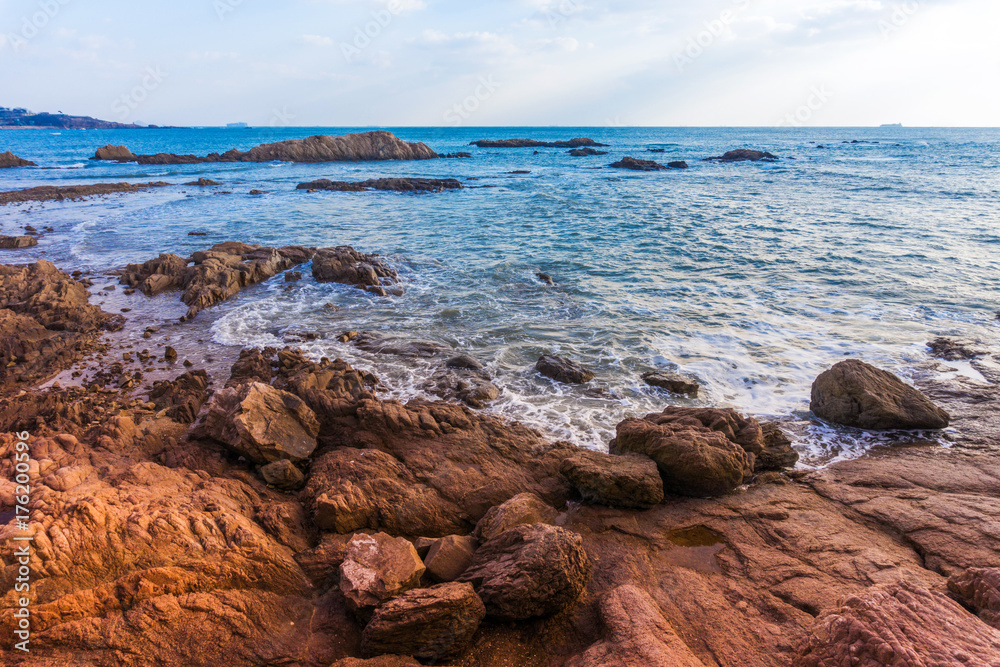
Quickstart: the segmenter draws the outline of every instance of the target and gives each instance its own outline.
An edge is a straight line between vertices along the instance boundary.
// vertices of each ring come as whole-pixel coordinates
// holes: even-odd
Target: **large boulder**
[[[948,586],[949,590],[960,598],[966,606],[977,611],[980,618],[994,628],[1000,629],[1000,568],[971,568],[960,574],[956,574],[949,579]]]
[[[383,605],[375,612],[362,635],[362,651],[367,654],[399,654],[412,655],[419,659],[434,661],[444,660],[457,656],[469,646],[486,613],[483,603],[469,583],[446,583],[428,588],[415,590],[405,593]]]
[[[213,439],[224,444],[258,464],[265,464],[282,459],[298,461],[308,458],[316,448],[319,425],[315,414],[302,399],[293,394],[259,382],[252,382],[241,386],[222,389],[214,395],[202,422],[196,430],[196,435]]]
[[[382,286],[383,280],[388,283],[395,283],[398,279],[396,272],[383,260],[377,256],[361,253],[348,246],[319,249],[313,258],[312,271],[313,277],[319,282],[335,282],[367,289],[385,296]]]
[[[557,511],[536,495],[530,492],[519,494],[499,505],[489,509],[476,525],[474,535],[479,541],[488,541],[498,536],[505,531],[518,525],[542,523],[553,525],[557,517]]]
[[[684,643],[665,619],[657,603],[644,591],[632,585],[625,585],[611,590],[601,600],[599,609],[601,620],[605,630],[605,637],[579,656],[569,661],[566,667],[647,667],[655,665],[674,667],[706,667]]]
[[[740,486],[753,472],[756,455],[751,450],[762,446],[762,431],[749,422],[740,430],[736,430],[740,425],[731,415],[721,416],[707,425],[703,422],[716,415],[708,411],[686,413],[667,408],[663,413],[647,415],[644,419],[628,419],[617,425],[617,437],[610,444],[611,453],[635,452],[647,455],[655,461],[661,473],[666,491],[688,496],[707,497],[723,495]]]
[[[571,384],[584,384],[594,379],[594,373],[578,364],[565,358],[554,355],[543,355],[537,362],[535,367],[538,372],[545,376],[560,382]]]
[[[829,667],[835,665],[918,667],[961,665],[969,667],[996,667],[1000,662],[1000,632],[989,626],[941,593],[931,591],[903,580],[899,583],[876,586],[861,595],[849,597],[836,609],[820,614],[802,646],[794,667]]]
[[[458,580],[472,583],[485,605],[488,614],[502,620],[522,620],[558,613],[574,602],[583,590],[589,577],[591,564],[583,547],[581,535],[568,530],[543,524],[515,526],[480,546],[471,565]]]
[[[373,535],[357,534],[348,542],[343,562],[340,566],[340,589],[352,611],[365,613],[386,601],[418,586],[425,571],[425,567],[412,544],[404,538],[394,538],[384,533],[378,533]]]
[[[942,429],[948,426],[950,418],[946,412],[932,403],[927,397],[892,374],[856,359],[849,359],[837,364],[817,377],[812,387],[811,408],[816,416],[829,422],[869,430],[914,429]]]
[[[579,492],[584,502],[612,507],[627,508],[650,508],[662,502],[664,496],[663,483],[656,463],[648,456],[642,454],[606,455],[593,452],[583,452],[566,459],[559,470]]]
[[[0,249],[23,249],[36,246],[38,245],[37,239],[31,236],[22,235],[24,236],[0,236]]]
[[[0,169],[7,168],[33,166],[37,166],[36,163],[23,159],[14,154],[10,151],[0,153]]]
[[[637,159],[627,156],[618,161],[609,165],[610,167],[615,168],[642,171],[654,171],[667,170],[667,167],[654,161]]]
[[[699,388],[699,384],[694,380],[674,372],[666,371],[650,371],[643,374],[642,378],[645,383],[651,386],[664,389],[675,394],[686,395],[693,398],[698,396]]]

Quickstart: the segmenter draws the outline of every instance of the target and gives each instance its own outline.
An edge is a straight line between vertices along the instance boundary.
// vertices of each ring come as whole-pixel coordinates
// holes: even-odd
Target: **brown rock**
[[[452,351],[449,347],[434,341],[416,340],[393,337],[365,331],[355,336],[351,341],[360,349],[371,352],[405,357],[422,358],[427,358],[444,355]]]
[[[971,568],[960,574],[952,576],[948,582],[948,587],[951,592],[958,596],[965,605],[975,610],[983,621],[1000,631],[1000,568],[992,567],[990,568]]]
[[[184,423],[191,423],[195,421],[202,407],[211,393],[208,388],[209,380],[207,372],[203,370],[195,370],[183,374],[173,381],[161,381],[155,382],[150,392],[149,397],[158,410],[167,410],[167,416],[176,421]]]
[[[202,422],[197,429],[197,436],[210,438],[226,445],[256,463],[264,464],[281,459],[296,461],[309,457],[316,447],[319,424],[313,411],[298,396],[258,382],[254,382],[238,387],[223,389],[214,395]]]
[[[31,236],[0,236],[0,249],[22,249],[37,246],[37,239]]]
[[[904,429],[941,429],[947,427],[950,419],[948,414],[936,406],[919,391],[905,384],[896,376],[855,359],[850,359],[837,364],[817,378],[812,387],[811,410],[820,418],[837,424],[871,430]]]
[[[523,138],[517,138],[515,139],[491,140],[479,140],[471,142],[469,145],[474,145],[481,148],[536,148],[540,147],[557,148],[569,148],[574,149],[582,147],[605,147],[608,145],[599,143],[589,138],[574,138],[570,140],[549,142]]]
[[[928,343],[932,356],[950,361],[966,360],[985,355],[987,351],[982,349],[976,348],[974,343],[970,341],[956,340],[943,337],[938,337]]]
[[[625,585],[614,589],[603,597],[600,604],[600,614],[606,638],[595,644],[580,656],[569,661],[566,667],[603,667],[611,665],[622,667],[647,667],[655,665],[674,667],[705,667],[704,663],[686,646],[663,616],[661,609],[647,593],[632,585]]]
[[[200,178],[195,181],[190,182],[183,184],[189,186],[197,186],[201,187],[216,186],[222,185],[222,183],[220,182],[205,178]]]
[[[586,585],[591,566],[579,535],[567,530],[543,524],[514,526],[479,547],[471,565],[458,580],[472,583],[490,615],[505,620],[521,620],[558,613],[574,602]]]
[[[420,663],[410,657],[391,655],[383,655],[371,659],[349,658],[345,658],[330,665],[330,667],[423,667]]]
[[[105,146],[98,150],[93,159],[146,164],[187,164],[225,162],[262,162],[281,161],[313,163],[343,161],[417,160],[438,158],[437,153],[422,143],[408,143],[383,130],[333,137],[321,135],[260,145],[244,153],[234,149],[222,154],[212,153],[204,157],[160,153],[155,155],[136,155],[124,146]]]
[[[167,186],[172,184],[164,182],[155,182],[131,184],[126,182],[119,183],[106,183],[86,185],[60,186],[42,186],[18,190],[0,192],[0,205],[33,201],[51,201],[76,200],[93,196],[101,196],[117,193],[128,193],[144,191],[150,188]]]
[[[375,255],[367,255],[359,252],[348,246],[341,246],[334,248],[326,248],[318,250],[313,258],[312,271],[313,277],[319,282],[334,282],[361,287],[377,287],[382,285],[384,281],[391,284],[397,282],[398,278],[397,274],[386,262]]]
[[[31,166],[38,166],[35,163],[21,158],[17,156],[10,151],[0,153],[0,169],[9,168]]]
[[[565,358],[553,355],[543,355],[537,362],[535,368],[538,372],[545,376],[560,382],[574,384],[584,384],[593,380],[595,376],[593,372]]]
[[[646,160],[641,160],[626,156],[621,160],[610,165],[613,168],[626,169],[640,171],[652,171],[667,170],[667,167],[654,161]]]
[[[829,665],[858,665],[862,667],[892,665],[900,667],[961,664],[973,667],[993,667],[1000,664],[1000,632],[988,626],[942,594],[905,581],[896,584],[874,587],[865,593],[847,598],[837,609],[824,613],[818,618],[795,663],[795,667],[825,667]]]
[[[447,583],[427,588],[407,592],[385,604],[377,610],[362,634],[362,650],[368,654],[392,653],[413,655],[420,659],[438,661],[458,656],[469,646],[486,613],[483,603],[469,583]]]
[[[555,524],[558,512],[533,493],[521,493],[501,504],[490,509],[475,526],[474,537],[481,542],[491,540],[507,530],[518,525],[543,523],[548,524]]]
[[[290,461],[286,459],[281,459],[262,466],[260,470],[262,476],[267,483],[281,489],[294,489],[301,488],[305,481],[305,477],[301,471]]]
[[[468,568],[472,561],[478,544],[477,539],[470,535],[452,535],[437,539],[429,549],[424,561],[428,574],[437,582],[449,582],[454,581]]]
[[[745,161],[777,161],[779,158],[771,153],[747,149],[737,149],[726,152],[723,156],[706,158],[706,161],[736,162]]]
[[[691,397],[697,397],[699,389],[698,383],[677,373],[665,371],[651,371],[643,374],[642,379],[648,385],[664,389],[672,393],[690,396]]]
[[[473,408],[481,409],[500,396],[500,389],[480,372],[447,370],[436,373],[422,387],[425,391],[447,400],[458,400]]]
[[[755,455],[744,448],[761,447],[762,435],[759,425],[754,428],[749,422],[736,434],[732,426],[740,426],[733,415],[719,415],[719,419],[707,426],[703,423],[725,411],[678,412],[676,408],[668,408],[664,413],[648,415],[643,419],[628,419],[617,425],[617,437],[611,443],[611,453],[635,452],[645,454],[655,461],[662,476],[665,490],[676,494],[703,497],[723,495],[740,486],[753,471]]]
[[[347,600],[348,607],[354,612],[367,612],[388,600],[418,586],[425,569],[412,544],[403,538],[394,538],[384,533],[378,533],[373,535],[357,534],[348,542],[344,559],[340,566],[340,589]]]
[[[356,182],[334,181],[326,179],[297,184],[296,189],[312,191],[321,190],[348,192],[357,192],[371,190],[407,192],[443,192],[447,190],[462,189],[462,183],[455,179],[396,178],[379,178]]]
[[[656,463],[645,454],[605,455],[594,452],[581,452],[580,454],[566,459],[561,466],[560,471],[578,491],[586,503],[625,508],[646,508],[654,506],[663,501],[663,483]]]

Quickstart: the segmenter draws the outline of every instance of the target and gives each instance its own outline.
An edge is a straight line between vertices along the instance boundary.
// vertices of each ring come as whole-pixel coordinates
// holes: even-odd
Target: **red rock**
[[[976,611],[981,619],[996,629],[1000,629],[1000,568],[971,568],[963,573],[954,575],[949,579],[948,586],[949,590],[959,597],[963,603]]]
[[[446,583],[428,588],[415,590],[403,594],[378,608],[362,634],[362,650],[369,655],[387,653],[412,655],[420,659],[438,661],[459,655],[468,647],[486,613],[484,606],[471,585],[466,583]]]
[[[704,663],[686,646],[663,616],[659,606],[647,593],[632,585],[625,585],[614,589],[604,596],[600,604],[600,613],[605,632],[605,638],[591,647],[580,656],[569,661],[566,667],[602,667],[613,665],[620,667],[646,667],[657,665],[676,667],[705,667]]]
[[[378,533],[373,535],[357,534],[348,542],[343,562],[340,566],[340,589],[347,601],[348,607],[354,612],[367,612],[388,600],[418,586],[426,568],[411,543],[402,538],[394,538],[384,533]]]
[[[583,590],[587,582],[591,566],[579,535],[565,529],[542,524],[514,526],[479,547],[470,567],[459,577],[459,581],[472,583],[483,602],[489,615],[505,620],[521,620],[558,613],[574,602]]]
[[[860,667],[924,667],[959,664],[971,667],[994,667],[1000,664],[1000,632],[982,622],[944,595],[904,581],[897,584],[876,587],[859,595],[847,598],[837,609],[824,613],[818,618],[795,663],[795,667],[826,667],[834,665],[856,665]]]
[[[572,384],[584,384],[594,379],[594,373],[574,362],[565,358],[553,355],[543,355],[537,362],[535,368],[538,372],[545,376],[560,382]]]
[[[474,536],[480,541],[488,541],[498,536],[505,531],[518,525],[543,523],[554,525],[557,517],[557,511],[533,493],[522,493],[489,510],[476,525]]]
[[[430,576],[438,583],[454,581],[469,567],[473,560],[478,544],[478,540],[470,535],[451,535],[436,540],[424,558],[424,563]]]
[[[398,282],[398,275],[386,262],[375,255],[367,255],[359,252],[348,246],[342,246],[334,248],[326,248],[318,250],[313,258],[312,275],[319,282],[334,282],[361,287],[380,287],[384,281],[391,284]]]
[[[594,452],[582,452],[566,459],[561,466],[560,471],[578,491],[585,502],[613,507],[632,508],[645,508],[654,506],[664,500],[663,485],[656,463],[645,454],[605,455]]]

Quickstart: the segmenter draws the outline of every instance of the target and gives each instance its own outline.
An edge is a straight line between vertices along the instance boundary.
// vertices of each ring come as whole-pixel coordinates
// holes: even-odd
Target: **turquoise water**
[[[147,166],[97,163],[86,160],[101,144],[125,144],[135,152],[207,153],[318,133],[343,134],[350,128],[269,128],[244,130],[0,131],[0,151],[9,150],[46,168],[0,171],[2,190],[48,184],[160,180],[179,183],[204,176],[225,183],[219,188],[175,187],[84,202],[0,208],[4,234],[26,223],[54,228],[34,250],[0,256],[4,263],[45,256],[63,267],[104,271],[168,251],[183,254],[230,238],[266,244],[346,245],[387,255],[403,277],[406,296],[383,300],[351,288],[304,279],[286,292],[280,277],[201,315],[190,331],[231,346],[281,344],[289,331],[311,330],[334,336],[346,330],[371,330],[446,343],[486,361],[503,393],[491,409],[587,447],[604,447],[620,418],[686,402],[644,387],[638,376],[647,369],[670,368],[697,376],[705,388],[696,404],[733,406],[747,413],[795,421],[807,463],[856,455],[870,440],[808,422],[809,386],[817,374],[844,356],[858,356],[909,378],[928,372],[927,340],[938,335],[961,335],[993,343],[1000,306],[1000,130],[948,129],[387,128],[406,141],[424,141],[439,152],[470,151],[473,159],[394,163]],[[319,178],[353,180],[385,175],[475,178],[464,191],[427,195],[295,191],[296,183]],[[420,395],[419,385],[440,363],[402,361],[369,355],[330,339],[308,344],[316,355],[340,356],[381,375],[400,399]],[[480,149],[466,145],[473,139],[522,137],[550,140],[586,136],[611,145],[606,156],[574,158],[561,149]],[[532,372],[533,361],[548,351],[569,356],[594,369],[605,395],[552,383]],[[774,164],[722,164],[700,160],[738,146],[767,150],[786,158]],[[624,155],[664,162],[685,159],[692,167],[684,171],[637,173],[605,168]],[[540,270],[554,277],[557,287],[542,285],[534,276]],[[975,377],[967,364],[948,365]],[[251,198],[251,188],[269,193]]]

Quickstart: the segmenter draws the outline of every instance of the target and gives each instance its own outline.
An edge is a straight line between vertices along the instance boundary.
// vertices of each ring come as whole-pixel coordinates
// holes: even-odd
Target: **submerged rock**
[[[164,182],[132,183],[123,182],[121,183],[106,183],[87,185],[57,186],[42,186],[18,190],[0,192],[0,205],[33,201],[53,201],[76,200],[94,196],[100,196],[117,193],[127,193],[144,191],[150,188],[164,187],[172,184]]]
[[[424,660],[437,661],[457,656],[469,646],[486,613],[483,603],[469,583],[445,583],[433,587],[410,591],[381,606],[374,614],[364,631],[361,643],[362,651],[367,654],[407,654]]]
[[[579,535],[565,529],[543,524],[514,526],[479,547],[471,565],[458,579],[473,584],[489,615],[502,620],[521,620],[558,613],[574,602],[586,586],[591,566]]]
[[[17,156],[10,151],[0,153],[0,169],[7,168],[38,166],[36,163],[23,159]]]
[[[212,153],[203,157],[162,153],[154,155],[136,155],[124,146],[105,146],[97,150],[93,159],[144,164],[184,164],[230,162],[264,162],[279,161],[313,163],[344,161],[420,160],[437,158],[438,154],[423,143],[408,143],[385,131],[374,131],[334,137],[321,135],[260,145],[244,153],[234,149],[222,154]]]
[[[536,364],[535,368],[540,374],[560,382],[571,384],[584,384],[593,380],[595,376],[593,372],[574,362],[562,357],[554,355],[542,355]]]
[[[470,145],[475,145],[481,148],[538,148],[540,147],[557,148],[605,147],[608,144],[602,144],[588,138],[575,138],[567,141],[546,142],[530,139],[481,140],[470,142]]]
[[[665,371],[650,371],[645,373],[641,376],[643,381],[648,385],[664,389],[672,393],[686,395],[694,398],[698,396],[699,388],[699,384],[694,380],[673,372]]]
[[[837,424],[869,430],[901,429],[906,430],[947,428],[950,419],[947,413],[933,404],[927,397],[892,374],[855,359],[850,359],[837,364],[817,377],[812,387],[811,408],[817,417]]]
[[[37,239],[31,236],[0,236],[0,249],[22,249],[37,246]]]
[[[297,184],[296,190],[322,190],[348,192],[356,192],[372,190],[407,192],[442,192],[446,190],[463,189],[462,183],[455,179],[398,178],[379,178],[356,182],[334,181],[326,179]]]
[[[938,337],[928,343],[932,356],[950,361],[968,360],[985,355],[987,351],[975,347],[971,341],[956,340],[943,337]]]
[[[413,358],[427,358],[438,357],[453,352],[452,348],[434,341],[416,340],[383,335],[373,332],[365,331],[350,339],[357,347],[368,352]]]
[[[596,156],[601,155],[605,155],[609,153],[606,151],[601,151],[591,148],[582,148],[578,149],[575,149],[568,151],[569,155],[576,157]]]
[[[628,156],[608,166],[615,168],[642,171],[651,171],[666,170],[667,167],[654,161],[644,160],[640,160]]]
[[[777,161],[779,157],[768,152],[746,149],[735,149],[727,152],[721,156],[706,158],[706,161],[734,162],[745,161]]]

